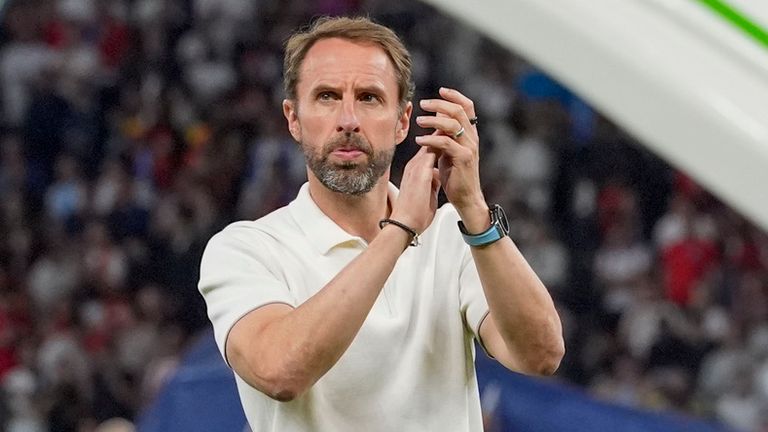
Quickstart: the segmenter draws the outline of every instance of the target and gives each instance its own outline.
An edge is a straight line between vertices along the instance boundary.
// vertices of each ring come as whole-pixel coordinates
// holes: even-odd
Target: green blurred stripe
[[[750,17],[723,1],[719,0],[696,0],[709,8],[727,21],[734,25],[747,35],[768,50],[768,31],[753,21]]]

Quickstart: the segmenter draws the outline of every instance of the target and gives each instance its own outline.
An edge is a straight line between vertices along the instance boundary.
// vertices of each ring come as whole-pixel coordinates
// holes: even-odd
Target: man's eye
[[[328,101],[326,100],[331,100],[335,97],[334,96],[332,92],[322,92],[318,94],[318,99],[321,100]]]
[[[378,95],[377,97],[376,95],[369,93],[365,93],[367,94],[363,94],[360,99],[364,102],[375,102],[379,101]]]

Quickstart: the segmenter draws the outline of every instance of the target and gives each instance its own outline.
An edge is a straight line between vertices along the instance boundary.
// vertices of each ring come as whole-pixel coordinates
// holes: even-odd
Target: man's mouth
[[[335,157],[345,160],[349,160],[354,159],[366,153],[357,148],[353,147],[342,147],[334,150],[332,153]]]
[[[355,138],[352,139],[344,140],[338,143],[336,147],[331,151],[331,155],[339,159],[346,161],[353,160],[366,154],[364,143],[357,143]]]

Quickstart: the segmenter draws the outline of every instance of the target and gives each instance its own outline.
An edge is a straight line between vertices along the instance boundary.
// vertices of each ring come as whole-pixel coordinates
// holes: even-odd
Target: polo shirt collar
[[[366,245],[365,240],[360,237],[349,234],[340,227],[319,208],[312,198],[309,191],[309,182],[302,185],[297,196],[288,206],[290,213],[317,252],[324,255],[337,246],[351,241]],[[388,194],[390,201],[394,201],[400,191],[390,182]]]

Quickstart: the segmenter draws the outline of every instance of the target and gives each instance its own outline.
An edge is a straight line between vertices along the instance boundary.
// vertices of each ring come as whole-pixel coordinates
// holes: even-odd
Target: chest
[[[417,347],[427,353],[441,351],[441,342],[452,339],[449,334],[463,331],[458,292],[459,271],[458,264],[439,262],[437,255],[428,251],[409,248],[399,259],[380,291],[364,323],[344,357],[356,358],[364,363],[385,361],[394,353]],[[281,274],[296,304],[301,304],[320,291],[365,249],[363,245],[351,245],[347,247],[337,247],[330,254],[308,257],[296,254],[285,257],[282,263]],[[378,289],[363,275],[359,286],[352,289]]]

